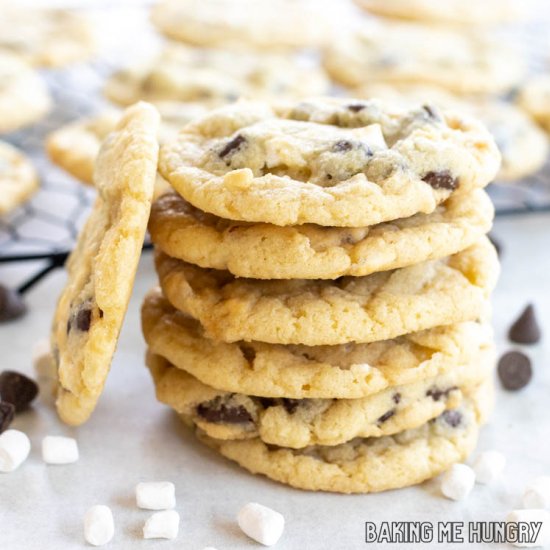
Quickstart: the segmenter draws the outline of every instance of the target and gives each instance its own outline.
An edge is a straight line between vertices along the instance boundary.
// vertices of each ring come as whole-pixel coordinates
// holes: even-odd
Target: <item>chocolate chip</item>
[[[454,190],[458,187],[458,178],[454,178],[448,170],[440,171],[438,172],[430,171],[421,179],[435,189],[439,189]]]
[[[443,390],[442,390],[436,387],[431,388],[426,392],[426,396],[431,397],[434,401],[438,401],[443,397],[448,397],[449,393],[457,388],[458,387],[454,386],[447,389]]]
[[[3,285],[0,285],[0,322],[4,322],[19,318],[26,313],[27,308],[21,296],[18,292]]]
[[[512,351],[504,354],[500,359],[498,365],[498,374],[502,384],[505,389],[514,391],[525,387],[531,379],[532,373],[531,361],[526,355],[518,351]]]
[[[392,396],[392,398],[395,404],[399,404],[401,400],[402,395],[398,392]]]
[[[273,398],[259,397],[258,399],[261,405],[266,409],[277,405],[277,399]]]
[[[256,352],[254,348],[249,346],[243,345],[241,347],[241,352],[247,362],[251,364],[254,360],[256,356]]]
[[[395,409],[391,409],[378,418],[377,423],[380,424],[384,423],[386,421],[395,415]]]
[[[459,411],[455,410],[448,410],[443,412],[441,416],[446,423],[452,427],[456,427],[459,426],[462,420],[462,415]]]
[[[534,308],[532,304],[528,304],[522,313],[509,329],[508,337],[513,342],[524,344],[531,344],[538,343],[541,338],[541,330],[536,318]]]
[[[422,107],[429,117],[435,119],[439,119],[439,116],[437,112],[432,106],[428,105],[423,105],[423,107]]]
[[[352,150],[354,147],[353,143],[349,141],[345,140],[340,140],[335,143],[332,148],[333,153],[334,152],[346,152]]]
[[[20,373],[13,371],[3,371],[0,375],[0,394],[2,401],[10,403],[15,407],[15,411],[19,412],[27,408],[32,401],[34,400],[38,393],[38,386],[32,379]]]
[[[359,104],[351,104],[346,107],[352,112],[355,113],[362,111],[364,108],[365,110],[365,105]]]
[[[503,249],[501,242],[497,239],[496,240],[495,236],[490,233],[488,236],[489,239],[495,248],[499,257],[501,256]]]
[[[221,398],[218,397],[206,403],[201,403],[197,408],[197,414],[209,422],[216,423],[220,423],[241,424],[248,423],[253,421],[252,417],[245,407],[241,405],[233,406],[227,405],[223,403]]]
[[[87,307],[79,310],[76,316],[75,322],[77,329],[83,332],[89,331],[91,324],[92,313],[91,308]]]
[[[10,403],[3,401],[0,404],[0,433],[4,432],[9,426],[13,420],[15,415],[15,407]]]
[[[282,400],[282,404],[285,409],[289,414],[293,414],[297,409],[299,406],[301,402],[301,400],[297,399],[283,398]]]
[[[237,150],[242,144],[246,142],[246,138],[239,134],[229,141],[219,153],[220,158],[223,158],[228,155],[235,150]]]

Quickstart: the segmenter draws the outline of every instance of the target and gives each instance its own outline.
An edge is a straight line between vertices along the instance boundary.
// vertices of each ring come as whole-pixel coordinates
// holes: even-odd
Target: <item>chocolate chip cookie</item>
[[[417,83],[437,85],[459,93],[473,93],[494,94],[508,91],[518,84],[524,76],[525,68],[519,54],[504,42],[491,39],[487,33],[462,32],[445,27],[378,20],[361,26],[354,32],[348,32],[332,42],[326,53],[324,60],[325,68],[334,79],[348,87],[375,82],[382,82],[394,84]]]
[[[189,316],[174,309],[157,289],[153,289],[146,298],[142,310],[142,328],[147,343],[152,352],[165,358],[178,368],[184,370],[206,385],[228,392],[275,398],[305,399],[310,398],[336,398],[349,399],[365,397],[393,386],[414,383],[444,374],[462,365],[471,363],[492,346],[492,332],[488,325],[471,322],[442,326],[392,339],[365,344],[349,344],[330,346],[277,345],[258,342],[239,342],[230,344],[208,338],[200,324]]]
[[[221,391],[206,385],[184,371],[173,367],[166,359],[148,352],[147,362],[155,383],[157,399],[189,419],[210,437],[225,440],[251,439],[257,437],[267,444],[291,448],[302,448],[312,445],[339,445],[357,437],[382,437],[418,427],[441,414],[446,410],[458,407],[465,396],[470,394],[492,374],[495,361],[494,349],[487,349],[470,364],[459,366],[442,375],[410,384],[395,386],[369,396],[357,399],[298,399],[259,397]]]
[[[235,101],[241,97],[272,98],[314,96],[328,93],[330,84],[323,70],[288,55],[267,54],[259,55],[251,52],[187,47],[173,44],[165,49],[156,57],[139,65],[120,70],[110,77],[104,89],[105,95],[112,101],[120,105],[128,105],[140,99],[153,102],[164,101],[197,102],[211,106]]]
[[[156,254],[156,265],[162,289],[167,298],[176,308],[186,312],[201,322],[209,336],[228,342],[257,340],[263,342],[284,344],[331,345],[353,342],[372,342],[438,326],[482,318],[487,314],[489,294],[496,284],[499,268],[496,250],[484,236],[477,244],[450,257],[421,263],[396,270],[377,273],[362,277],[343,277],[332,281],[299,279],[266,281],[236,278],[228,272],[201,268],[169,257],[160,252]]]
[[[441,473],[457,462],[465,460],[475,447],[480,427],[492,408],[493,394],[492,384],[480,386],[477,393],[463,403],[459,408],[445,411],[440,416],[418,428],[407,430],[395,435],[382,437],[360,438],[335,446],[313,446],[297,449],[268,445],[259,438],[247,440],[220,440],[209,437],[199,430],[198,438],[227,458],[234,461],[251,472],[264,475],[272,479],[300,489],[346,493],[369,493],[404,487],[420,483]]]
[[[422,105],[410,108],[373,100],[367,101],[326,98],[272,108],[268,104],[243,102],[219,109],[193,122],[180,132],[177,139],[162,146],[159,166],[162,175],[190,203],[200,209],[226,219],[270,223],[281,226],[311,223],[328,226],[362,227],[433,211],[453,195],[464,194],[488,184],[496,174],[500,163],[500,156],[492,138],[483,126],[473,119]]]
[[[40,120],[48,111],[51,106],[51,98],[46,86],[38,74],[17,56],[4,51],[0,48],[0,133],[11,132]],[[0,34],[0,44],[2,39]]]
[[[95,183],[98,193],[94,207],[78,239],[77,246],[67,261],[68,281],[58,301],[52,328],[52,352],[58,374],[57,410],[63,421],[75,425],[83,423],[93,411],[106,379],[130,296],[143,242],[153,194],[158,156],[157,134],[160,116],[152,106],[142,103],[129,108],[104,142],[96,160]]]
[[[344,275],[363,276],[450,255],[469,247],[481,238],[491,227],[494,207],[484,190],[476,190],[469,194],[453,196],[429,214],[417,214],[411,217],[362,228],[333,228],[310,224],[283,227],[270,224],[231,221],[200,211],[175,193],[166,194],[153,204],[149,228],[154,243],[167,255],[207,268],[227,270],[235,276],[260,279],[335,279]]]

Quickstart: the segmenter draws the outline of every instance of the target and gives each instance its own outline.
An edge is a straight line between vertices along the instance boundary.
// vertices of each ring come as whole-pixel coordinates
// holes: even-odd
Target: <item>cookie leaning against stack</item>
[[[394,106],[377,101],[318,99],[275,109],[260,103],[239,103],[212,112],[187,125],[174,141],[161,146],[159,170],[176,191],[160,197],[153,206],[149,227],[156,249],[156,265],[161,288],[150,291],[142,307],[142,326],[148,346],[147,362],[160,401],[172,407],[206,444],[249,470],[302,489],[344,492],[373,492],[415,484],[436,475],[467,456],[477,442],[478,430],[491,408],[494,352],[489,320],[489,297],[499,271],[495,250],[485,236],[491,225],[494,210],[483,189],[499,169],[499,154],[489,133],[473,119],[427,106]]]

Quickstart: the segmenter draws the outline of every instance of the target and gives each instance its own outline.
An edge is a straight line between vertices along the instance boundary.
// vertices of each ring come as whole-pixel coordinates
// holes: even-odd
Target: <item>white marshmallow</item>
[[[205,547],[201,550],[217,550],[216,548],[209,546],[207,547]]]
[[[110,508],[104,505],[94,505],[86,513],[84,517],[84,532],[85,540],[90,544],[96,546],[101,546],[109,542],[114,537],[114,520]]]
[[[48,464],[62,465],[76,462],[79,458],[78,446],[76,440],[72,438],[61,436],[45,436],[42,441],[42,459]]]
[[[51,353],[51,349],[49,339],[43,338],[35,343],[32,349],[32,362],[37,376],[41,378],[53,379],[57,378],[56,369]]]
[[[136,487],[136,500],[138,508],[153,510],[164,510],[174,508],[176,504],[175,493],[175,487],[173,483],[169,482],[140,482]]]
[[[526,488],[523,497],[523,505],[525,508],[540,509],[550,508],[550,476],[540,476],[532,481]]]
[[[506,458],[501,452],[493,450],[482,452],[475,461],[473,467],[476,477],[475,482],[482,484],[489,484],[496,480],[502,473],[506,464]]]
[[[283,533],[285,522],[284,517],[279,513],[267,507],[260,504],[251,502],[242,507],[238,513],[237,518],[238,524],[242,531],[251,538],[260,543],[267,546],[272,546],[277,542]]]
[[[506,519],[507,523],[516,523],[521,524],[521,527],[525,528],[529,534],[534,535],[534,533],[529,526],[530,523],[535,522],[542,522],[542,525],[534,542],[517,541],[511,543],[517,547],[536,547],[546,545],[550,539],[550,514],[544,510],[538,510],[530,509],[528,510],[515,510],[510,513]],[[519,524],[517,528],[521,528]]]
[[[179,526],[179,515],[174,509],[153,513],[147,520],[143,528],[143,535],[145,539],[157,538],[174,539],[177,537]]]
[[[9,429],[0,435],[0,472],[10,472],[16,469],[25,461],[29,454],[31,446],[30,441],[26,434],[20,431],[13,429]]]
[[[470,494],[475,482],[475,474],[471,467],[464,464],[454,464],[443,476],[441,483],[441,490],[444,496],[453,500],[463,500]]]

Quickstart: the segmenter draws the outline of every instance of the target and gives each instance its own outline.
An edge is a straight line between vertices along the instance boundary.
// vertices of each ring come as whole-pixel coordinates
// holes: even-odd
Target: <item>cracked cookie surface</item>
[[[473,119],[427,106],[406,107],[373,100],[366,101],[325,98],[272,108],[266,103],[241,102],[218,109],[186,126],[179,134],[177,140],[162,145],[159,166],[161,174],[185,199],[199,209],[226,219],[270,223],[283,226],[310,223],[327,226],[361,227],[433,211],[453,194],[463,194],[485,186],[494,178],[500,163],[500,156],[492,138],[483,126]]]
[[[201,323],[211,337],[228,342],[256,340],[269,343],[319,345],[378,341],[441,325],[485,318],[489,306],[488,299],[498,277],[499,267],[496,250],[485,236],[479,242],[467,249],[449,257],[425,262],[395,270],[377,273],[362,277],[342,277],[333,281],[300,279],[292,280],[261,280],[236,278],[228,272],[201,268],[167,256],[157,251],[155,262],[161,286],[166,297],[177,309],[187,312]]]
[[[234,276],[261,279],[335,279],[344,275],[363,276],[450,255],[469,247],[492,228],[493,206],[487,194],[482,189],[463,196],[453,196],[430,214],[418,214],[412,217],[361,228],[332,228],[310,224],[291,226],[229,221],[201,211],[174,193],[166,194],[153,204],[149,226],[152,239],[156,246],[168,255],[202,267],[230,271]]]
[[[339,445],[357,437],[381,437],[417,427],[440,415],[446,410],[458,407],[465,396],[470,394],[491,375],[495,362],[495,351],[488,349],[476,357],[472,363],[458,366],[444,374],[415,383],[392,387],[364,398],[354,399],[300,399],[254,397],[239,393],[223,392],[206,385],[184,371],[171,366],[166,359],[148,352],[147,363],[155,383],[157,399],[188,418],[210,437],[223,440],[238,440],[259,437],[264,443],[292,448],[302,448],[312,445]]]
[[[57,409],[62,420],[69,424],[77,425],[86,421],[95,406],[107,377],[130,296],[143,242],[152,199],[158,155],[157,137],[159,118],[157,111],[150,105],[142,103],[129,108],[123,115],[115,129],[107,138],[98,154],[95,180],[98,196],[91,213],[78,239],[76,247],[67,261],[68,281],[59,299],[52,326],[52,352],[58,375]]]
[[[492,346],[492,331],[487,325],[471,322],[439,327],[393,339],[365,344],[350,344],[331,346],[287,346],[257,342],[239,342],[230,344],[207,338],[201,325],[189,316],[174,309],[157,289],[153,289],[147,296],[142,307],[142,325],[144,336],[151,351],[165,358],[178,368],[186,371],[206,385],[228,392],[276,398],[360,398],[382,391],[392,386],[414,383],[444,374],[456,367],[473,362],[476,357]]]

